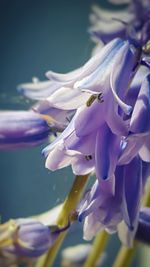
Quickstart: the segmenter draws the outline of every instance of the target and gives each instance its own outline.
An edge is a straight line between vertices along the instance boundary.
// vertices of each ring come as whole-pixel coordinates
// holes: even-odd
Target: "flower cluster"
[[[84,221],[84,238],[89,240],[101,230],[106,230],[109,234],[117,231],[122,242],[131,247],[134,239],[150,243],[149,237],[145,233],[150,230],[150,215],[149,208],[141,208],[141,201],[146,183],[150,174],[150,51],[150,14],[149,1],[132,0],[125,10],[117,12],[106,12],[100,8],[94,7],[91,17],[92,26],[89,32],[102,44],[99,48],[83,66],[66,74],[56,73],[50,70],[46,74],[48,80],[41,82],[35,78],[32,83],[18,85],[18,90],[25,96],[38,102],[27,111],[3,112],[0,121],[0,149],[38,145],[52,133],[57,137],[43,150],[43,154],[46,158],[46,167],[53,171],[71,165],[74,174],[78,176],[95,174],[96,178],[90,190],[85,193],[75,213],[79,221]],[[56,226],[52,229],[36,221],[30,220],[13,220],[13,233],[4,240],[1,240],[3,257],[9,254],[25,257],[38,257],[47,251],[57,238],[61,231],[65,231],[70,226],[70,222],[62,228]],[[8,224],[0,226],[0,231],[5,231],[9,234]],[[110,0],[114,3],[120,3],[120,1]],[[130,1],[122,1],[126,3]]]
[[[141,24],[138,34],[131,38],[130,34],[127,35],[128,38],[115,38],[106,45],[83,66],[78,69],[67,74],[59,74],[51,71],[47,72],[47,76],[50,80],[49,85],[50,96],[42,94],[46,101],[53,107],[72,112],[74,115],[68,126],[62,134],[51,144],[43,150],[43,154],[47,157],[46,163],[46,167],[53,171],[67,166],[71,164],[74,174],[79,175],[95,172],[97,179],[90,192],[86,194],[79,208],[79,220],[85,219],[84,228],[84,235],[87,240],[92,237],[101,229],[105,229],[110,232],[115,232],[120,222],[124,221],[131,233],[131,238],[135,234],[138,224],[139,211],[141,198],[143,193],[145,183],[150,172],[150,135],[149,133],[150,127],[148,118],[150,113],[150,73],[149,68],[142,65],[144,61],[148,67],[149,55],[145,58],[147,52],[149,34],[145,38],[145,44],[142,38],[142,33],[145,29],[149,14],[149,10],[147,10],[147,20]],[[33,97],[31,85],[21,85],[20,87],[26,96]],[[36,89],[34,97],[39,98],[39,91]],[[139,18],[134,16],[134,21],[141,23]],[[139,3],[134,2],[133,7],[138,7]],[[44,84],[49,82],[43,82],[42,89]],[[139,31],[141,34],[139,38]]]
[[[94,8],[94,14],[92,17],[94,25],[92,29],[97,28],[96,34],[100,40],[107,44],[102,48],[84,65],[76,70],[66,74],[60,74],[50,71],[46,74],[50,81],[41,82],[37,81],[31,84],[22,84],[18,88],[25,96],[41,101],[44,111],[48,105],[54,109],[69,113],[72,118],[70,122],[61,135],[53,142],[43,150],[43,154],[47,157],[46,163],[46,167],[53,171],[67,166],[71,164],[74,174],[78,175],[82,175],[95,172],[97,179],[90,191],[84,197],[79,208],[79,220],[85,219],[84,228],[84,235],[87,240],[92,237],[101,229],[105,229],[110,232],[115,232],[120,222],[124,221],[133,237],[137,229],[140,203],[144,188],[145,183],[150,172],[150,126],[149,122],[150,106],[150,84],[149,57],[149,31],[146,30],[149,25],[149,10],[146,2],[134,1],[128,6],[127,10],[116,13],[107,14],[100,9]],[[107,26],[114,15],[115,18],[113,28],[113,32],[107,31],[107,27],[103,29],[103,22]],[[138,14],[139,7],[145,16]],[[118,23],[121,27],[121,30],[117,28]],[[97,27],[101,24],[101,28]]]

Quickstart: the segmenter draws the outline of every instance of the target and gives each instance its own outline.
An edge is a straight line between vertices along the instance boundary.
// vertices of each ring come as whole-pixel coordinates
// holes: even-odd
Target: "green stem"
[[[72,211],[74,211],[81,198],[86,184],[88,179],[88,175],[83,175],[85,176],[76,176],[70,192],[69,193],[62,207],[62,209],[59,216],[58,215],[57,225],[61,227],[65,226],[68,222],[69,217]],[[39,259],[36,265],[36,267],[51,267],[53,264],[61,245],[63,241],[67,234],[67,231],[61,233],[60,234],[53,246],[52,246],[46,254]]]
[[[146,184],[145,190],[145,194],[142,202],[142,206],[150,207],[150,176]]]
[[[138,244],[137,242],[134,242],[133,248],[129,249],[128,247],[122,246],[120,249],[116,259],[112,267],[127,267],[131,265],[129,264],[131,264],[137,248]]]
[[[101,231],[96,237],[93,243],[93,245],[90,253],[83,267],[95,267],[97,263],[105,248],[108,238],[108,236],[109,236],[107,232],[103,231]]]
[[[115,261],[112,267],[129,267],[131,264],[134,257],[136,251],[139,244],[137,241],[134,241],[133,248],[129,248],[124,246],[121,247],[119,251]],[[148,179],[145,190],[145,195],[143,199],[143,206],[149,206],[150,208],[150,179]]]

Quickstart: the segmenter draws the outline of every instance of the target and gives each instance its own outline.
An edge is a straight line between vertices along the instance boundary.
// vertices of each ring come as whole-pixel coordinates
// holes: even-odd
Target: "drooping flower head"
[[[43,150],[43,154],[47,157],[45,166],[51,170],[56,170],[71,165],[75,175],[82,175],[94,172],[97,179],[91,190],[83,199],[79,208],[79,220],[84,220],[84,234],[88,239],[94,236],[101,229],[105,229],[111,233],[117,231],[120,223],[124,223],[133,238],[137,230],[141,198],[144,191],[144,186],[148,177],[150,168],[150,126],[149,122],[150,108],[150,81],[149,58],[150,51],[149,46],[149,11],[145,7],[145,2],[133,1],[129,7],[130,13],[126,21],[120,21],[119,15],[115,22],[121,24],[120,34],[116,31],[115,26],[111,34],[104,34],[107,39],[104,46],[81,67],[67,74],[61,74],[50,71],[46,74],[50,81],[29,85],[21,85],[20,88],[26,96],[43,101],[43,106],[47,103],[53,108],[71,112],[71,120],[65,130],[53,142]],[[144,17],[138,11],[140,6]],[[105,21],[104,14],[101,14],[102,20]],[[103,39],[102,33],[99,38]],[[122,38],[113,38],[119,36]],[[130,245],[132,242],[126,242]],[[128,14],[125,12],[124,17]],[[43,96],[41,90],[43,88]]]
[[[115,39],[109,43],[97,54],[91,58],[89,62],[84,65],[82,74],[76,73],[73,86],[70,90],[80,90],[80,94],[89,94],[85,103],[81,103],[69,125],[59,137],[42,152],[47,156],[46,165],[49,169],[55,170],[67,166],[71,164],[75,174],[83,174],[95,171],[97,180],[90,193],[87,194],[81,203],[79,214],[79,220],[85,220],[84,225],[84,236],[89,239],[95,235],[101,229],[105,229],[112,233],[117,231],[117,225],[124,221],[130,232],[135,233],[138,225],[138,220],[140,205],[140,200],[142,196],[145,182],[148,176],[150,159],[148,146],[150,134],[148,121],[150,102],[150,90],[149,69],[145,67],[141,67],[142,53],[139,44],[131,41],[125,41],[121,39]],[[55,75],[52,72],[51,76],[61,83],[63,76]],[[147,154],[142,151],[146,145]],[[147,171],[145,171],[145,166],[147,162]],[[132,178],[127,175],[130,173]],[[84,72],[87,68],[87,72]]]

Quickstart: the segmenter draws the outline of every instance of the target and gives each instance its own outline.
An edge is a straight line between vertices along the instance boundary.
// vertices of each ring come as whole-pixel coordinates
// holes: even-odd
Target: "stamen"
[[[87,100],[86,105],[88,107],[90,107],[97,97],[96,95],[91,95],[89,99]]]
[[[55,124],[56,122],[56,121],[52,116],[44,114],[40,114],[40,117],[47,122],[48,125]]]
[[[97,99],[99,103],[100,101],[100,103],[104,102],[103,97],[102,91],[101,93],[97,94],[99,95],[94,95],[94,94],[90,96],[91,97],[87,100],[86,105],[88,107],[90,107],[95,100]]]
[[[90,160],[92,160],[92,155],[87,155],[86,154],[85,159],[89,161]]]
[[[143,47],[143,51],[146,53],[150,53],[150,39]]]
[[[103,103],[104,102],[103,95],[101,92],[97,97],[98,101],[101,103]]]

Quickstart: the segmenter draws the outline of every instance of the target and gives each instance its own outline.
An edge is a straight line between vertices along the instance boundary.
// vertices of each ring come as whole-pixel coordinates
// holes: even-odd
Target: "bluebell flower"
[[[50,133],[50,128],[48,125],[47,121],[38,114],[32,111],[1,111],[0,114],[1,114],[0,121],[0,149],[12,149],[22,147],[28,147],[36,145],[41,143],[48,138],[48,137]]]
[[[117,167],[115,171],[114,176],[106,181],[102,181],[100,185],[97,180],[90,191],[86,194],[81,203],[79,209],[79,219],[80,221],[84,220],[84,238],[88,240],[92,238],[97,234],[97,232],[104,229],[110,233],[113,233],[117,231],[118,224],[122,221],[124,221],[130,230],[137,229],[139,212],[140,206],[140,200],[143,193],[142,172],[142,166],[141,162],[139,158],[134,158],[129,164]]]
[[[132,114],[130,122],[130,132],[127,138],[123,142],[124,148],[121,153],[120,156],[119,163],[121,164],[125,164],[131,161],[134,156],[138,153],[143,161],[150,162],[150,126],[149,122],[150,106],[150,74],[148,74],[143,81],[138,95],[136,101]]]
[[[80,158],[80,166],[83,161],[84,167],[86,165],[92,168],[96,165],[98,179],[100,177],[106,178],[112,174],[114,170],[118,155],[120,152],[119,144],[121,140],[121,136],[126,136],[129,130],[128,121],[125,121],[119,110],[124,114],[130,114],[133,108],[125,103],[125,96],[128,90],[128,87],[134,73],[134,68],[137,63],[139,56],[136,48],[128,42],[125,42],[120,39],[115,39],[104,48],[99,55],[92,58],[83,66],[83,70],[87,75],[83,77],[78,74],[78,80],[75,82],[73,90],[79,89],[88,93],[88,100],[85,99],[85,101],[77,111],[70,124],[60,136],[56,140],[56,141],[44,149],[43,153],[47,156],[46,167],[53,170],[72,164],[74,170],[76,164],[77,158]],[[109,146],[107,146],[107,138],[110,140]],[[101,158],[101,166],[99,163],[99,158]],[[107,175],[106,170],[111,172]],[[118,69],[114,69],[117,64]],[[82,175],[78,172],[74,173]],[[81,171],[82,167],[78,170]],[[124,85],[122,88],[122,82]],[[105,159],[109,157],[109,160]],[[110,151],[108,152],[107,147]],[[103,158],[101,155],[102,152]]]
[[[69,135],[74,129],[74,125],[75,115],[74,117],[67,127],[60,136],[56,138],[54,142],[53,142],[49,145],[43,150],[43,154],[47,157],[46,163],[46,167],[54,171],[58,169],[63,168],[70,165],[71,163],[73,171],[75,175],[84,175],[89,173],[93,171],[94,167],[94,159],[87,160],[87,159],[81,152],[77,151],[69,150],[66,148],[64,143],[65,137]]]
[[[113,147],[111,143],[110,134],[108,139],[105,132],[103,139],[99,134],[99,141],[98,150],[101,151],[101,155],[98,159],[96,175],[97,173],[97,178],[104,177],[102,174],[106,173],[110,174],[109,167],[111,171],[115,158],[117,161],[115,167],[109,176],[107,176],[108,180],[104,182],[101,181],[96,183],[93,187],[90,193],[88,193],[81,205],[79,216],[80,221],[85,218],[84,228],[85,238],[90,238],[97,233],[98,230],[105,229],[110,232],[118,231],[118,226],[123,220],[126,225],[127,232],[125,236],[120,230],[119,235],[124,244],[131,245],[138,226],[138,219],[140,206],[140,202],[144,189],[145,183],[150,173],[150,145],[149,147],[150,139],[149,117],[150,111],[150,77],[149,73],[142,81],[140,90],[138,88],[138,95],[134,90],[132,97],[132,102],[129,96],[130,104],[133,104],[133,111],[129,121],[129,132],[127,136],[122,136],[122,138],[117,145],[118,149],[121,148],[120,153],[116,156],[116,149],[112,158],[110,157],[113,152]],[[105,157],[106,152],[109,153],[109,159]],[[135,92],[136,97],[133,96]],[[103,130],[102,128],[101,135]]]
[[[101,41],[103,45],[104,44],[108,43],[108,42],[117,37],[124,38],[126,38],[126,25],[127,23],[131,23],[134,19],[134,14],[130,12],[128,8],[126,8],[118,10],[105,9],[100,6],[96,5],[92,5],[92,11],[89,18],[91,26],[89,27],[88,31],[93,41],[98,45]]]
[[[129,53],[131,53],[131,61],[134,61],[134,58],[135,51],[130,51],[130,44],[119,39],[117,39],[109,43],[99,54],[94,56],[86,63],[81,67],[73,71],[66,74],[61,74],[50,71],[48,71],[46,75],[51,81],[33,83],[29,84],[23,84],[19,86],[20,90],[27,96],[35,99],[47,101],[51,107],[53,107],[64,110],[74,110],[82,106],[88,100],[90,96],[90,92],[83,90],[80,87],[79,81],[83,81],[92,75],[96,75],[98,72],[102,75],[104,75],[106,64],[109,71],[108,75],[111,74],[111,69],[117,60],[119,61],[119,55],[123,55],[123,49],[126,54],[125,57],[129,57]],[[45,83],[48,84],[49,89],[49,93],[45,95]],[[37,95],[39,92],[42,97],[41,98]],[[30,95],[34,93],[33,97]],[[107,72],[104,78],[104,80],[106,75],[107,77]],[[133,62],[131,64],[135,65]]]
[[[86,240],[90,240],[100,231],[104,229],[109,233],[113,233],[118,232],[120,239],[124,244],[131,247],[136,234],[139,230],[141,218],[142,210],[140,210],[140,204],[141,198],[143,194],[145,182],[150,174],[150,164],[145,163],[138,158],[136,158],[128,164],[116,168],[115,177],[104,182],[99,185],[97,180],[90,190],[86,193],[81,202],[78,208],[79,217],[79,221],[84,221],[84,237]],[[112,182],[114,189],[112,193]]]
[[[46,104],[44,104],[40,103],[33,106],[31,110],[25,111],[0,111],[0,149],[13,149],[29,147],[35,146],[40,144],[47,140],[50,136],[54,135],[59,132],[62,132],[68,123],[66,116],[66,113],[60,111],[60,110],[53,108],[47,108]]]
[[[106,10],[98,6],[93,6],[93,12],[90,17],[92,27],[91,25],[89,31],[93,39],[97,42],[102,42],[105,44],[114,38],[119,37],[126,39],[131,39],[138,40],[142,46],[148,41],[150,37],[149,33],[150,21],[150,12],[149,1],[145,0],[142,1],[138,0],[134,0],[130,1],[124,1],[129,4],[127,7],[118,11],[114,11]],[[123,1],[110,1],[116,5],[117,3],[122,5]]]
[[[89,98],[77,110],[73,118],[65,130],[54,142],[44,149],[43,153],[47,157],[46,164],[47,168],[54,170],[71,165],[74,173],[79,175],[95,171],[97,179],[90,192],[85,197],[81,203],[79,211],[79,220],[84,220],[84,235],[86,239],[91,239],[99,230],[104,229],[111,233],[119,231],[119,236],[121,235],[118,227],[123,221],[131,235],[132,239],[127,243],[124,238],[120,237],[122,241],[130,246],[138,226],[138,220],[140,208],[140,201],[144,191],[144,186],[148,177],[150,168],[149,137],[150,130],[148,120],[150,112],[150,72],[148,68],[141,66],[141,48],[133,42],[116,39],[109,43],[97,54],[90,59],[90,71],[83,77],[78,74],[74,84],[73,90],[79,89],[81,93],[85,92],[89,94]],[[63,76],[52,73],[52,77],[60,81],[63,80]],[[86,62],[84,69],[89,65]]]
[[[14,233],[12,233],[12,244],[11,246],[7,246],[3,248],[4,252],[7,252],[12,253],[16,255],[27,257],[37,257],[41,255],[47,251],[49,247],[53,242],[53,236],[50,235],[50,229],[34,219],[18,219],[14,221],[13,222],[16,226]],[[7,231],[9,231],[9,227],[11,228],[11,224],[12,222],[10,222],[10,224]]]
[[[30,219],[19,219],[11,220],[5,223],[0,225],[0,250],[2,257],[5,263],[6,260],[14,263],[19,261],[24,262],[35,260],[40,256],[48,251],[48,250],[54,243],[58,236],[62,232],[69,228],[69,224],[61,229],[55,225],[48,226],[35,219],[28,218]]]

